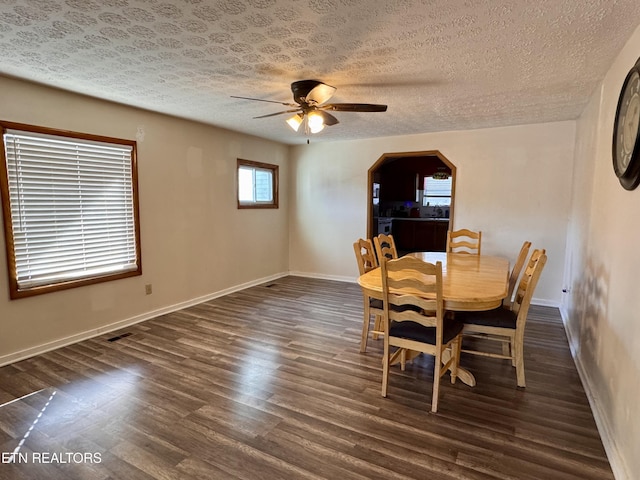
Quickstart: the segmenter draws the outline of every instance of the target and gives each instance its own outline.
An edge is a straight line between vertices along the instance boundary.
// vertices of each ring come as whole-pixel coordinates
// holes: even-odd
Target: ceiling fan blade
[[[339,111],[354,112],[385,112],[387,109],[387,105],[374,104],[352,103],[337,103],[335,104],[329,104],[319,107],[323,110]]]
[[[311,104],[318,105],[322,104],[331,98],[337,89],[335,87],[322,83],[320,83],[310,91],[306,97],[306,101]]]
[[[291,103],[275,101],[247,97],[235,96],[232,95],[231,98],[234,98],[248,100],[266,102],[270,103],[274,103],[287,106],[295,107],[299,106],[298,105]]]
[[[324,124],[328,126],[331,126],[339,123],[338,119],[334,116],[324,111],[320,110],[316,110],[316,113],[322,116]]]
[[[260,116],[253,117],[254,119],[265,118],[279,115],[288,113],[292,113],[297,112],[301,113],[301,110],[299,109],[290,109],[292,110],[288,110],[274,113]]]

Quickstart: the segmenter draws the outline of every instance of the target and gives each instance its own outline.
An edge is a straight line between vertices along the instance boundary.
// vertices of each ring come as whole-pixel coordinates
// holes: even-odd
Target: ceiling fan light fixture
[[[322,131],[325,126],[332,126],[340,123],[338,118],[327,112],[331,111],[350,112],[383,112],[387,110],[387,105],[383,105],[363,103],[326,103],[335,92],[336,88],[317,80],[302,80],[291,83],[291,87],[294,103],[284,102],[248,97],[232,96],[234,98],[280,104],[289,107],[294,107],[286,110],[254,117],[255,118],[265,118],[285,114],[295,114],[285,121],[296,133],[302,124],[305,135],[316,134]]]
[[[314,112],[312,112],[307,115],[307,118],[309,129],[313,134],[317,133],[323,130],[325,125],[324,126],[324,121],[323,117],[319,114]]]
[[[297,132],[299,128],[303,121],[303,117],[302,117],[298,114],[297,114],[292,117],[286,120],[287,123],[293,130]]]
[[[448,179],[450,175],[446,172],[435,172],[434,174],[433,172],[432,178],[436,180],[446,180]]]

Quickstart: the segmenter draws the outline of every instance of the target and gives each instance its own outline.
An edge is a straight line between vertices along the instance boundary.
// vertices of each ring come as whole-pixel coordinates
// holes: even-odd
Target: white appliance
[[[388,218],[380,217],[378,219],[378,234],[383,234],[388,235],[392,234],[392,218]]]

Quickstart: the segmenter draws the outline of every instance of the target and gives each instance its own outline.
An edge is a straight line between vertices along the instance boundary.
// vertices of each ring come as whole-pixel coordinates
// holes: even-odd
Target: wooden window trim
[[[10,299],[16,299],[93,284],[142,275],[138,181],[137,162],[137,146],[136,141],[64,130],[5,121],[0,120],[0,175],[0,200],[2,208],[10,294]],[[14,240],[9,188],[9,179],[7,169],[7,160],[5,154],[4,135],[7,130],[15,130],[62,137],[66,138],[117,144],[131,147],[131,186],[132,190],[135,245],[136,269],[123,272],[102,274],[89,277],[61,281],[25,288],[19,288],[18,282],[14,249]]]
[[[237,158],[236,175],[236,189],[237,209],[275,209],[279,208],[279,167],[278,165]],[[244,203],[240,201],[238,174],[239,170],[243,166],[263,169],[272,171],[273,202],[268,203]]]

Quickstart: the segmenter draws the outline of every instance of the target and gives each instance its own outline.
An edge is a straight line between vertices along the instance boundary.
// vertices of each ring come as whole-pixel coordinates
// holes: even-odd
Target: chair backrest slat
[[[353,245],[353,246],[357,261],[360,275],[362,275],[378,267],[378,263],[372,242],[368,239],[358,239]]]
[[[467,229],[459,229],[461,230],[447,232],[447,242],[446,251],[449,253],[463,253],[481,255],[481,241],[482,231],[475,232]]]
[[[521,272],[524,265],[526,261],[529,250],[531,246],[531,241],[525,241],[522,246],[513,268],[510,275],[509,279],[508,288],[508,293],[503,302],[504,307],[510,307],[512,302],[513,294]]]
[[[518,286],[511,308],[513,312],[517,315],[517,329],[524,329],[524,323],[525,323],[533,294],[547,259],[546,252],[544,249],[541,250],[537,249],[532,253]]]
[[[394,259],[398,258],[398,255],[395,243],[394,237],[392,235],[380,234],[374,238],[375,248],[379,264],[381,264],[384,259]]]
[[[443,308],[442,279],[442,263],[431,264],[414,257],[403,257],[398,259],[386,260],[381,264],[384,301],[385,308],[389,319],[395,321],[412,321],[426,326],[442,328]],[[412,306],[418,307],[421,311],[395,309],[391,306],[402,307]]]

